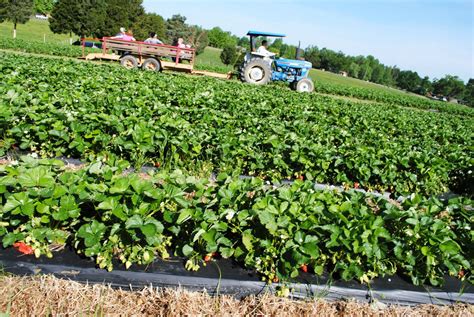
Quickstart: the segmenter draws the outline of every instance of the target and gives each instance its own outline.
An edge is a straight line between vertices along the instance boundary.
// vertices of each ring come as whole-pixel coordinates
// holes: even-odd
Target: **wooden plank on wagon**
[[[193,65],[191,64],[182,64],[180,63],[176,64],[175,62],[171,62],[160,60],[161,64],[164,69],[176,70],[180,71],[179,70],[190,72],[192,72],[193,68]]]
[[[192,73],[196,75],[206,76],[223,79],[230,79],[232,75],[232,72],[227,73],[227,74],[211,72],[198,70],[194,70]]]

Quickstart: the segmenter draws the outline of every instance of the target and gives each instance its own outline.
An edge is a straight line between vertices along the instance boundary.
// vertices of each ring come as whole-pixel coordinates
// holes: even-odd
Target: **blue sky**
[[[422,76],[428,75],[431,79],[440,78],[447,74],[457,75],[464,80],[474,77],[474,34],[473,25],[474,15],[473,0],[358,0],[322,0],[318,1],[298,0],[258,0],[254,1],[214,0],[193,1],[189,0],[144,0],[144,6],[148,12],[154,12],[168,18],[177,13],[187,16],[189,24],[196,24],[208,28],[218,26],[239,36],[244,36],[249,29],[286,33],[286,43],[297,44],[300,39],[303,46],[315,45],[341,51],[351,55],[373,55],[386,65],[396,65],[403,69],[415,70]]]

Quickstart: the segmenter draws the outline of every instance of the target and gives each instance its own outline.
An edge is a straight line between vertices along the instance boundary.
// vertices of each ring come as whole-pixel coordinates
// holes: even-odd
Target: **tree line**
[[[179,37],[184,38],[186,42],[196,48],[198,54],[202,52],[207,45],[223,49],[222,60],[227,64],[234,64],[238,59],[238,51],[250,46],[249,37],[239,37],[218,27],[206,30],[199,26],[186,24],[186,17],[179,15],[175,15],[166,20],[158,14],[146,12],[143,6],[142,0],[0,0],[0,22],[7,20],[13,22],[15,31],[17,24],[26,23],[33,12],[45,14],[50,16],[50,28],[55,33],[67,33],[82,36],[100,37],[115,35],[121,27],[131,30],[137,39],[145,39],[151,31],[155,32],[162,41],[169,44],[174,44]],[[474,107],[474,79],[470,79],[466,84],[457,76],[447,75],[440,79],[431,80],[428,76],[422,77],[415,71],[403,70],[396,66],[387,66],[371,55],[367,56],[351,56],[325,48],[320,48],[316,46],[310,46],[300,52],[302,57],[313,64],[314,68],[327,70],[335,73],[344,72],[351,77],[401,89],[422,95],[435,95],[458,99],[469,105]],[[284,43],[279,37],[272,42],[269,49],[282,57],[289,58],[295,58],[298,47]]]

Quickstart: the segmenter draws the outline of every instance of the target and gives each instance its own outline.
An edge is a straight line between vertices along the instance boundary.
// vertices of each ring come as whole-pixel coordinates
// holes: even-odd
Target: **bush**
[[[220,57],[222,62],[226,65],[233,65],[235,62],[238,56],[237,50],[235,46],[226,46],[221,53]]]

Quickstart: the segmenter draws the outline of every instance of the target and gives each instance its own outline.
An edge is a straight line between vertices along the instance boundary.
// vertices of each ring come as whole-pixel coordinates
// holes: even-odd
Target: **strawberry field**
[[[268,281],[289,280],[305,269],[320,275],[324,271],[346,280],[355,279],[366,282],[377,276],[399,273],[411,278],[413,283],[439,285],[446,274],[472,280],[473,243],[474,238],[471,193],[449,200],[433,198],[469,180],[473,163],[473,110],[464,107],[444,106],[413,97],[397,101],[381,96],[363,98],[374,102],[347,101],[317,94],[299,94],[278,86],[256,87],[235,82],[188,76],[130,71],[113,66],[0,53],[0,155],[9,158],[0,168],[0,233],[4,247],[16,245],[38,256],[53,256],[51,249],[66,244],[85,256],[94,258],[101,268],[113,269],[112,259],[117,258],[128,267],[134,263],[147,264],[157,257],[184,256],[187,269],[196,270],[206,260],[218,257],[230,258],[257,272]],[[393,198],[408,197],[401,203],[350,190],[343,192],[314,190],[313,182],[389,192]],[[85,164],[72,170],[54,158],[71,157],[81,159]],[[269,184],[290,179],[296,182],[277,187]],[[148,174],[138,172],[142,166],[155,166]],[[29,156],[15,157],[31,152],[44,159],[34,159]],[[339,88],[324,87],[328,93]],[[240,175],[253,176],[242,180]]]

